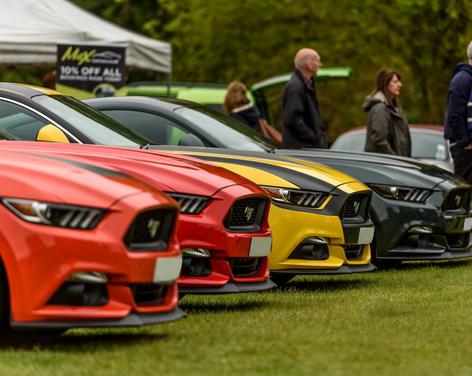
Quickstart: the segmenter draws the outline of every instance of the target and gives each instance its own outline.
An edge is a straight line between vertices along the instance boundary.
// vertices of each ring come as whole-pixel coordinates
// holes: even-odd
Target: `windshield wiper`
[[[139,147],[141,149],[149,149],[149,146],[152,144],[148,143],[144,143],[146,144],[140,144]]]

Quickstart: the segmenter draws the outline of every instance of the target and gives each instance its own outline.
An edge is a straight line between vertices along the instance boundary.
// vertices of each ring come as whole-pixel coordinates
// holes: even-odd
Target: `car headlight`
[[[323,192],[307,191],[295,189],[291,189],[278,187],[262,186],[262,188],[270,194],[273,201],[286,204],[297,206],[313,208],[320,208],[327,198],[328,194]]]
[[[180,212],[184,214],[198,214],[203,211],[209,200],[209,198],[205,196],[190,195],[171,192],[166,192],[169,196],[173,198],[179,204],[180,208]]]
[[[412,187],[391,186],[387,185],[377,185],[369,184],[368,186],[380,195],[386,198],[412,202],[423,203],[425,202],[432,192],[432,190]]]
[[[79,206],[56,204],[31,200],[7,198],[3,198],[1,201],[5,207],[6,207],[16,215],[25,221],[33,223],[53,226],[77,229],[93,229],[101,220],[105,212],[98,209]]]

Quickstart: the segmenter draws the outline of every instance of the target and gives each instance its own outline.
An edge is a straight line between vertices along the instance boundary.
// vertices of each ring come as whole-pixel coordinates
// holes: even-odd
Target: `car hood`
[[[257,184],[266,185],[262,181],[264,173],[268,173],[274,176],[277,176],[297,186],[302,189],[313,190],[320,190],[325,192],[329,192],[338,187],[342,188],[345,185],[352,182],[359,183],[358,180],[353,177],[324,165],[313,162],[303,163],[299,161],[274,154],[215,148],[193,147],[163,146],[159,145],[157,148],[193,156],[209,161],[225,164],[237,164],[258,169],[262,172],[257,178]],[[361,187],[367,189],[367,187]]]
[[[255,185],[244,178],[227,170],[190,157],[182,156],[161,152],[136,149],[91,145],[65,144],[13,141],[0,141],[0,150],[11,149],[29,150],[63,157],[72,157],[81,158],[109,166],[141,180],[161,190],[207,196],[211,196],[223,188],[238,184],[252,185],[255,189],[260,190]]]
[[[151,191],[160,197],[164,204],[173,202],[163,194],[156,191],[150,186],[114,169],[106,167],[102,165],[81,160],[40,154],[31,151],[7,150],[0,150],[0,197],[5,197],[25,199],[101,208],[107,208],[121,198],[145,191]]]
[[[416,160],[408,158],[391,158],[387,156],[367,153],[342,152],[326,150],[301,150],[279,149],[276,154],[290,156],[308,161],[315,161],[340,170],[353,176],[366,184],[399,185],[430,189],[447,180],[454,182],[455,185],[468,185],[465,181],[453,174],[440,168],[422,163]]]

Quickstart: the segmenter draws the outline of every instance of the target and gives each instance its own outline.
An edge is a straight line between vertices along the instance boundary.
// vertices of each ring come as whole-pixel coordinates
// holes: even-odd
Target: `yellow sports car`
[[[217,164],[239,174],[260,185],[272,195],[272,203],[269,214],[269,222],[273,236],[272,251],[269,257],[272,279],[278,283],[284,283],[299,274],[340,274],[371,271],[376,268],[370,263],[371,256],[370,246],[374,233],[374,226],[369,216],[371,192],[367,186],[353,178],[336,170],[317,164],[290,158],[269,155],[261,153],[208,148],[170,147],[160,147],[162,149],[203,159]]]

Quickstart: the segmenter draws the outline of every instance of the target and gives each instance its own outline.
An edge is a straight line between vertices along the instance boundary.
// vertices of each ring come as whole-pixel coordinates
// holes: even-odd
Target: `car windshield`
[[[115,146],[139,147],[141,145],[150,144],[149,140],[135,133],[114,120],[91,107],[71,97],[56,95],[54,96],[41,95],[31,98],[58,116],[66,121],[77,130],[97,144]]]
[[[257,132],[245,125],[225,115],[210,109],[204,107],[194,106],[190,107],[181,107],[176,109],[175,112],[194,124],[218,141],[218,146],[240,150],[251,151],[270,152],[277,146]]]
[[[447,160],[447,155],[446,151],[447,146],[445,141],[441,133],[434,133],[412,132],[412,157],[415,158],[431,159],[440,160]]]
[[[359,152],[364,152],[365,136],[365,132],[349,132],[345,134],[338,137],[333,143],[330,148],[334,150],[341,150]]]
[[[447,160],[447,145],[441,133],[436,133],[420,131],[411,128],[412,152],[412,158],[420,159]],[[365,131],[348,132],[338,137],[335,142],[331,145],[331,149],[336,150],[343,150],[347,151],[360,152],[364,151],[365,137]]]

